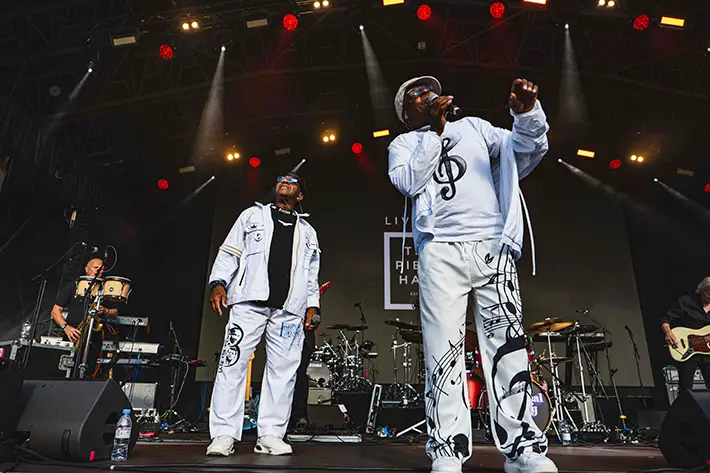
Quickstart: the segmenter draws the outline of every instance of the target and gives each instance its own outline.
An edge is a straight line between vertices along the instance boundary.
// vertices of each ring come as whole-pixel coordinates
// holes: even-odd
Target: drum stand
[[[81,360],[79,364],[75,363],[75,370],[74,377],[78,379],[83,379],[86,375],[86,371],[91,340],[95,319],[96,311],[101,305],[103,294],[99,290],[93,304],[90,304],[90,297],[85,298],[85,312],[89,320],[88,327],[87,326],[85,317],[79,347],[81,348],[77,352],[77,354],[81,353]],[[85,293],[90,295],[94,285],[98,283],[98,278],[94,276]],[[97,309],[90,309],[94,305]],[[86,305],[89,305],[88,309]]]
[[[397,331],[393,337],[392,342],[392,346],[389,350],[393,352],[393,382],[388,392],[388,398],[391,400],[397,400],[401,401],[403,406],[407,406],[418,399],[419,395],[414,387],[410,384],[411,378],[411,372],[412,362],[410,352],[412,343],[410,342],[399,344],[397,340]],[[403,349],[403,360],[402,365],[404,369],[403,378],[403,383],[399,383],[398,376],[397,349]]]

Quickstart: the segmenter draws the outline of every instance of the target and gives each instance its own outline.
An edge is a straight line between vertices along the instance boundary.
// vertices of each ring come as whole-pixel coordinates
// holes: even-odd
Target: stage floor
[[[246,442],[238,446],[236,454],[227,458],[208,457],[204,455],[207,444],[204,440],[194,441],[163,441],[137,444],[128,462],[115,466],[115,470],[151,472],[201,472],[232,471],[262,473],[283,473],[296,470],[312,473],[323,473],[336,470],[342,473],[348,473],[366,470],[375,473],[411,471],[429,472],[429,462],[422,443],[414,444],[392,443],[386,440],[377,443],[337,444],[294,443],[294,455],[282,457],[259,455],[252,453],[254,442]],[[549,454],[561,471],[588,472],[626,472],[669,468],[658,448],[622,445],[582,447],[551,445]],[[503,458],[492,445],[474,445],[472,458],[464,465],[464,471],[480,471],[493,472],[502,471]],[[98,467],[110,468],[109,464],[94,463],[92,468],[74,466],[56,466],[22,463],[12,471],[29,473],[50,472],[74,472],[81,473],[93,471]],[[1,464],[0,471],[4,471],[8,464]]]

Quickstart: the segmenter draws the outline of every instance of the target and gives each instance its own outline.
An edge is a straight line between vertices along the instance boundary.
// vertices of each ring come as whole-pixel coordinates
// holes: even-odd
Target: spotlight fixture
[[[389,6],[393,5],[402,4],[404,3],[404,0],[382,0],[383,6]]]
[[[569,30],[569,23],[565,23],[564,28],[565,30]]]
[[[231,153],[227,155],[227,160],[232,161],[234,159],[234,155]]]
[[[283,17],[283,21],[282,21],[284,28],[288,31],[293,31],[297,28],[298,24],[298,18],[294,15],[289,13]]]
[[[192,21],[190,25],[192,29],[198,29],[199,27],[199,23],[196,21]]]
[[[255,156],[250,158],[249,163],[252,168],[256,168],[260,166],[261,162],[259,158]]]
[[[361,143],[357,142],[356,142],[352,145],[351,149],[353,153],[357,155],[361,154],[363,150],[363,146]]]
[[[495,19],[499,19],[502,18],[505,12],[505,6],[502,2],[498,1],[497,1],[490,5],[489,11],[491,16],[491,17]]]
[[[607,7],[612,8],[616,6],[616,2],[613,0],[609,0],[607,4]]]
[[[221,47],[221,51],[224,52],[226,51],[226,48],[223,44]]]
[[[335,141],[336,137],[335,133],[330,130],[325,129],[322,133],[321,138],[324,144],[325,143],[331,143]]]
[[[665,26],[670,27],[681,29],[685,26],[685,20],[682,18],[670,17],[666,16],[662,16],[660,23],[661,26]]]
[[[638,31],[642,31],[644,30],[649,26],[650,22],[649,16],[645,14],[642,14],[637,16],[634,20],[633,24],[633,28]]]
[[[706,193],[710,193],[710,183],[706,183],[708,184],[705,184],[704,188],[704,192]]]
[[[383,129],[385,130],[378,130],[373,132],[373,137],[376,138],[382,137],[389,136],[390,132],[388,129]]]
[[[657,180],[659,179],[655,178],[652,180],[656,183],[659,181]]]
[[[362,25],[359,25],[359,29],[360,31],[364,31],[365,28],[364,25],[360,24]]]
[[[424,21],[428,20],[432,15],[432,11],[429,5],[425,4],[421,4],[417,9],[416,14],[419,20]]]
[[[643,156],[639,156],[637,160],[638,163],[640,163],[644,162],[644,158]]]
[[[324,8],[325,7],[329,7],[330,5],[330,4],[329,0],[323,0],[322,4]]]
[[[638,157],[635,155],[631,155],[630,158],[631,161],[637,161]]]
[[[172,47],[170,45],[166,44],[162,44],[159,48],[159,55],[162,59],[167,60],[173,59],[174,55],[174,51]]]
[[[329,138],[331,142],[334,141],[335,141],[335,136],[334,134],[330,134],[329,137]]]
[[[322,139],[324,143],[325,141],[325,143],[329,142],[329,137],[327,136],[323,136]]]
[[[581,149],[578,149],[577,154],[577,156],[589,158],[594,158],[595,156],[595,152],[593,151]]]
[[[615,159],[610,162],[609,167],[614,170],[618,169],[620,168],[622,163],[620,159]]]
[[[169,182],[165,179],[159,179],[157,183],[158,188],[163,191],[167,190],[169,187]]]
[[[319,1],[315,1],[317,2],[314,2],[313,6],[316,10],[317,9],[321,8],[321,3]]]
[[[88,67],[87,71],[88,73],[92,73],[93,72],[93,68],[92,67]]]
[[[190,27],[189,23],[186,22],[182,24],[182,28],[185,32],[186,31],[190,29]]]
[[[547,0],[523,0],[523,3],[530,4],[545,6],[547,2]]]

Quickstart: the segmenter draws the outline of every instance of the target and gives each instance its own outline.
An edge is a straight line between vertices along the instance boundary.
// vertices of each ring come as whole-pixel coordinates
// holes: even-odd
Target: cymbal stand
[[[551,333],[549,326],[546,332],[547,344],[548,344],[549,362],[550,367],[549,370],[553,378],[552,382],[553,394],[555,401],[555,405],[553,411],[553,417],[559,424],[563,419],[562,405],[563,405],[559,380],[558,364],[554,362],[554,352],[552,348]]]
[[[82,330],[78,354],[81,353],[81,360],[79,364],[74,363],[78,366],[75,372],[75,378],[82,379],[85,377],[91,340],[95,319],[96,312],[101,305],[103,297],[102,289],[98,291],[93,304],[90,301],[90,295],[94,285],[98,283],[98,279],[95,275],[86,291],[87,296],[85,299],[85,311],[86,315],[89,319],[88,328],[85,322]],[[91,307],[97,307],[93,310]]]
[[[580,335],[577,331],[573,334],[577,350],[578,367],[580,379],[580,383],[582,392],[584,416],[583,424],[589,423],[589,415],[587,403],[587,397],[585,384],[584,373],[582,362],[581,348]],[[578,322],[575,322],[575,328],[579,325]]]

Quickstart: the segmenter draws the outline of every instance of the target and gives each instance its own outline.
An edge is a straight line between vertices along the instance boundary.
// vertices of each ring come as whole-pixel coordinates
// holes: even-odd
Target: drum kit
[[[605,337],[605,330],[595,325],[583,325],[576,321],[558,318],[548,318],[542,321],[534,323],[526,328],[528,339],[527,353],[531,377],[532,398],[531,411],[534,422],[545,433],[552,427],[559,439],[563,422],[571,425],[574,431],[608,434],[609,430],[602,424],[593,421],[593,414],[589,412],[587,400],[592,397],[587,394],[584,364],[592,377],[592,385],[603,386],[594,362],[587,347],[589,342],[597,342],[599,337]],[[488,408],[486,384],[480,369],[480,358],[477,345],[471,353],[467,353],[468,386],[470,407],[477,410],[480,426],[487,429],[490,437],[490,416]],[[581,395],[572,391],[561,379],[559,371],[560,366],[576,361],[581,389]],[[553,349],[553,342],[564,342],[573,348],[573,356],[558,356]],[[580,407],[582,425],[577,425],[572,417],[568,405],[576,399]],[[543,353],[537,357],[532,346],[532,341],[543,342],[548,346]]]
[[[364,339],[364,332],[368,329],[368,325],[353,325],[337,323],[324,327],[328,330],[337,331],[336,343],[329,336],[312,354],[307,370],[310,387],[327,388],[337,391],[362,392],[367,392],[371,390],[373,385],[366,375],[365,367],[367,362],[377,359],[378,354],[375,350],[375,343]]]

